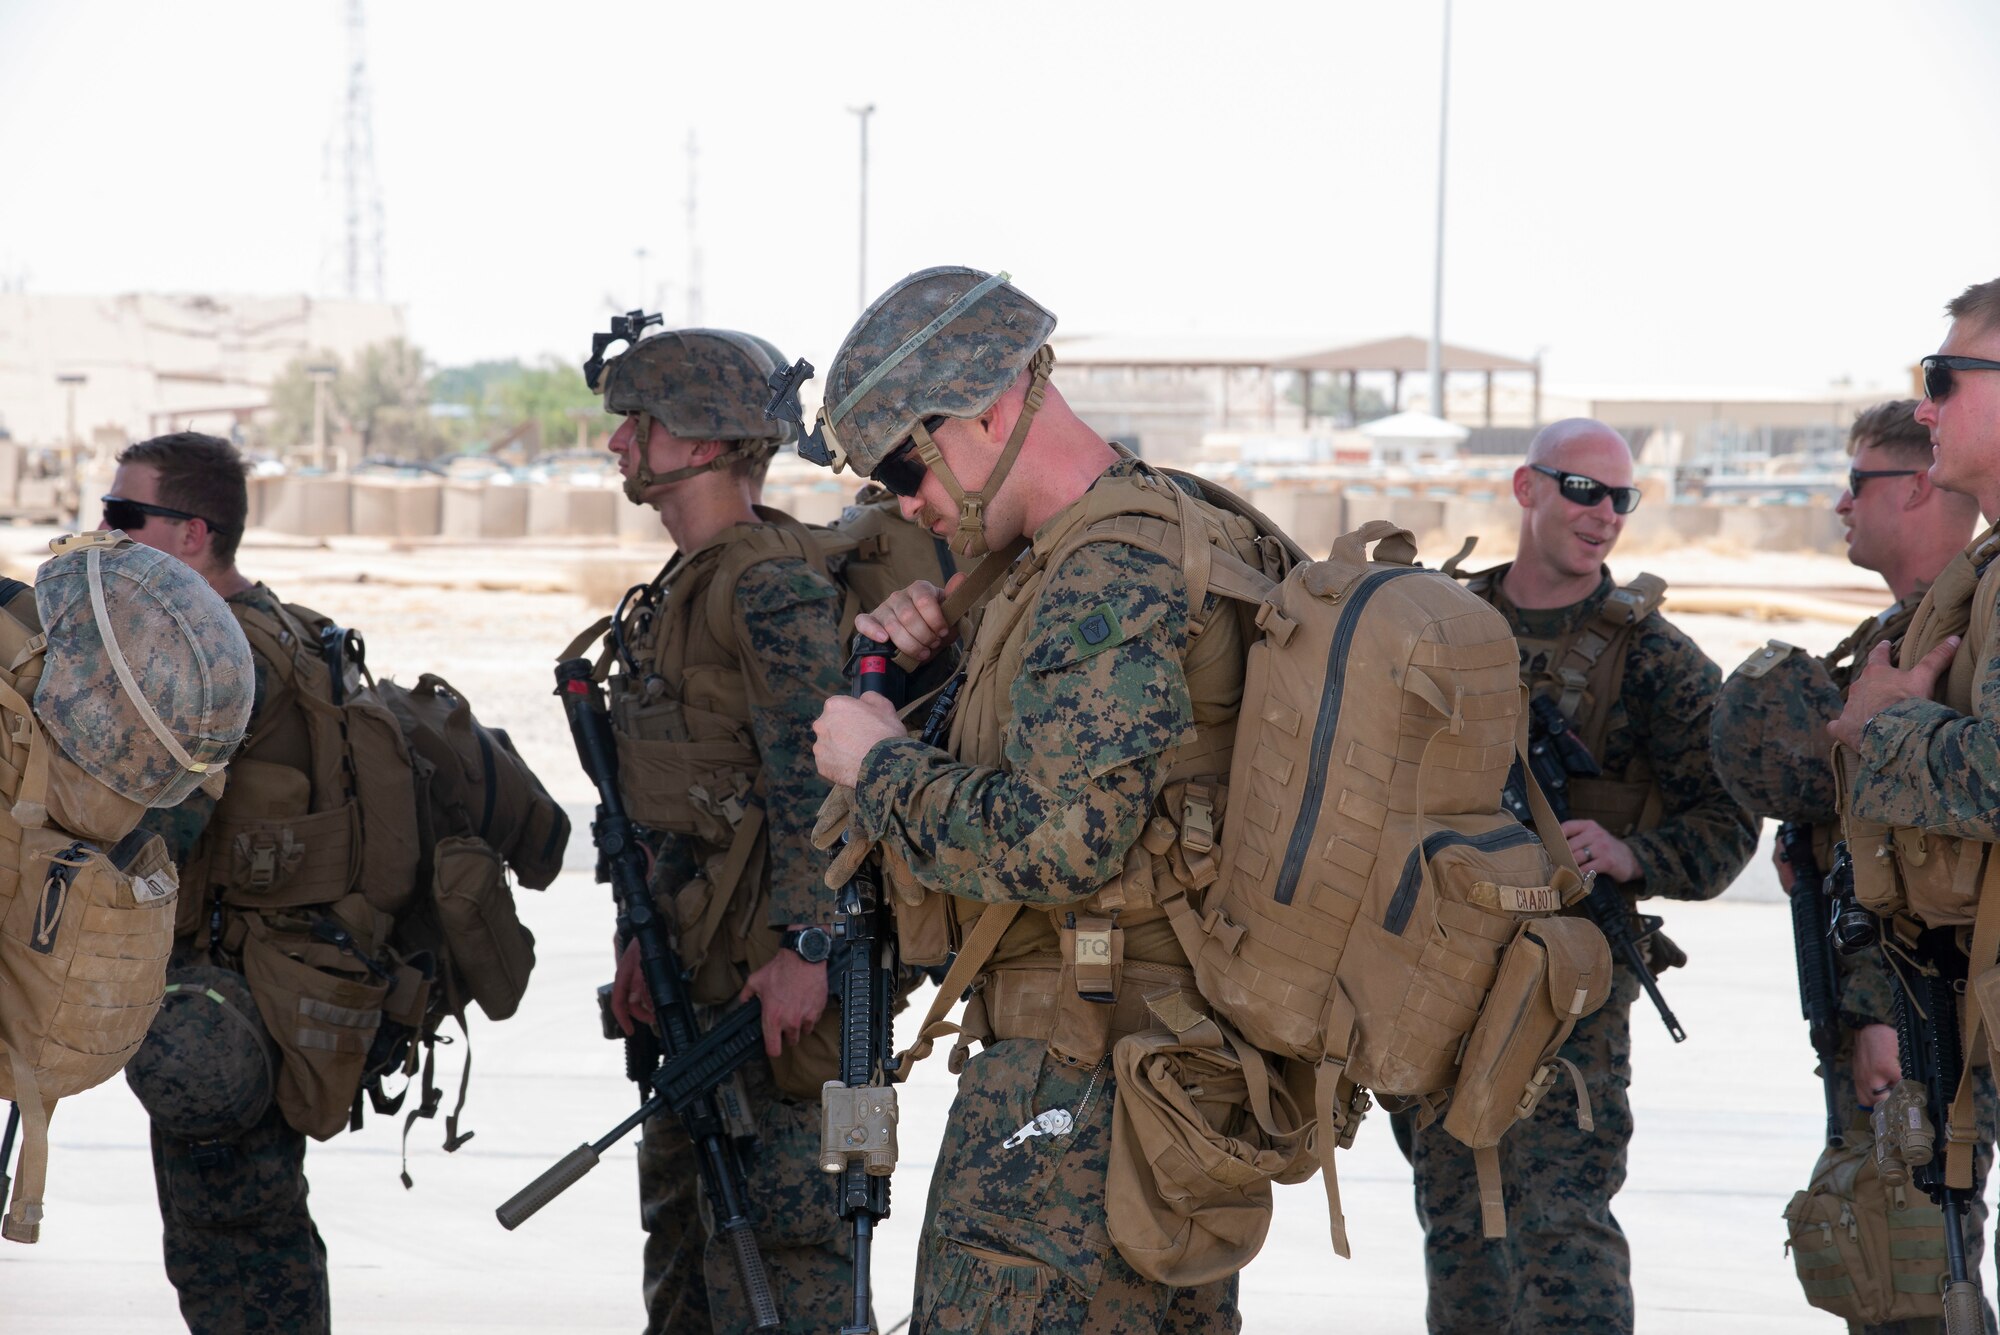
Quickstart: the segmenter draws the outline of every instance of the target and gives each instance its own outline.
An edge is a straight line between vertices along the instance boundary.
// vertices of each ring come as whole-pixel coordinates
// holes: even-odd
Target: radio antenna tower
[[[379,301],[384,297],[384,229],[382,196],[375,165],[372,125],[372,105],[367,73],[363,0],[347,0],[344,7],[348,57],[347,78],[338,135],[342,198],[342,293],[351,300],[369,297]]]
[[[687,325],[698,328],[702,323],[701,253],[697,235],[697,146],[695,129],[690,128],[686,149],[687,171],[686,220],[687,242],[686,305]]]

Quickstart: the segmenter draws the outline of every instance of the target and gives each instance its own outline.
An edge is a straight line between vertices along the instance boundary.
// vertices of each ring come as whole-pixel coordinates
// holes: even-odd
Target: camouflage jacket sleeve
[[[826,698],[846,691],[839,627],[841,599],[833,585],[796,558],[753,565],[736,585],[737,613],[751,704],[750,724],[762,767],[772,893],[771,920],[774,925],[823,922],[830,914],[821,877],[828,857],[812,846],[811,832],[828,787],[817,773],[813,755],[813,725]]]
[[[1886,963],[1879,949],[1871,949],[1855,955],[1835,952],[1837,1003],[1842,1021],[1850,1029],[1872,1024],[1893,1025],[1893,983]]]
[[[1718,668],[1689,638],[1656,613],[1638,628],[1625,668],[1620,705],[1631,733],[1625,744],[1645,756],[1664,803],[1661,824],[1626,841],[1642,869],[1642,895],[1684,899],[1711,899],[1727,888],[1755,851],[1758,821],[1731,798],[1712,768],[1709,749],[1710,714],[1722,680]],[[1616,728],[1607,752],[1616,752]]]
[[[2000,661],[2000,644],[1982,646],[1987,661],[1971,718],[1940,703],[1923,699],[1904,700],[1880,711],[1866,724],[1861,737],[1859,770],[1853,782],[1852,803],[1856,815],[1893,825],[1917,827],[1986,842],[2000,842]]]
[[[1180,656],[1186,626],[1184,582],[1172,562],[1123,544],[1096,541],[1078,550],[1053,574],[1036,602],[1021,674],[1011,685],[1001,767],[968,765],[910,738],[876,745],[863,760],[857,792],[858,820],[865,834],[895,842],[919,880],[931,888],[980,901],[1058,904],[1085,899],[1122,870],[1125,854],[1144,828],[1163,777],[1163,755],[1192,732],[1193,710]]]

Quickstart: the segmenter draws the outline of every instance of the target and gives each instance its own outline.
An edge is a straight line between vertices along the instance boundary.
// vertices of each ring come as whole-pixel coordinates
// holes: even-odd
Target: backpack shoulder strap
[[[1583,723],[1579,712],[1602,663],[1607,668],[1622,665],[1628,641],[1635,628],[1662,605],[1667,583],[1659,576],[1644,572],[1628,584],[1614,588],[1590,619],[1571,635],[1560,660],[1550,668],[1561,688],[1557,703],[1566,718]],[[1602,746],[1603,737],[1594,735],[1587,739],[1594,751]],[[1610,699],[1615,693],[1600,689],[1593,698]]]

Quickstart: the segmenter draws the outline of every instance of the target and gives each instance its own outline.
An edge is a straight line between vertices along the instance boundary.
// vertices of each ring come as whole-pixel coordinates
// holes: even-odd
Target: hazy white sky
[[[367,11],[377,164],[386,208],[388,291],[433,359],[582,354],[607,311],[641,301],[639,247],[677,318],[686,251],[684,142],[698,132],[705,315],[825,363],[856,312],[855,123],[846,106],[874,101],[870,287],[931,263],[1001,268],[1058,313],[1065,332],[1299,333],[1343,340],[1428,330],[1441,0],[1190,3],[568,3],[376,0]],[[1841,374],[1893,387],[1943,333],[1942,301],[2000,270],[2000,12],[1996,0],[1676,0],[1456,0],[1445,338],[1546,361],[1556,383],[1821,386]],[[340,3],[304,0],[0,0],[0,277],[46,292],[328,290],[332,210],[323,162],[345,75]]]

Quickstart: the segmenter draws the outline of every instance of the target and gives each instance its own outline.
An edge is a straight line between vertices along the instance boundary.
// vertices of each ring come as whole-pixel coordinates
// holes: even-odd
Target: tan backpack
[[[519,757],[505,733],[480,725],[464,698],[440,678],[425,674],[411,689],[371,677],[360,637],[304,606],[281,604],[276,615],[239,604],[239,618],[258,653],[274,670],[264,717],[274,721],[251,744],[190,864],[189,882],[218,890],[226,904],[250,911],[226,946],[240,950],[263,1019],[283,1053],[277,1098],[289,1123],[321,1140],[360,1124],[362,1092],[384,1116],[400,1111],[408,1090],[388,1095],[382,1081],[400,1063],[406,1077],[422,1072],[420,1105],[405,1118],[405,1139],[415,1118],[436,1116],[442,1100],[434,1077],[438,1031],[449,1018],[463,1030],[469,1000],[496,1021],[515,1013],[534,965],[533,936],[519,920],[506,870],[528,888],[544,888],[560,870],[569,819]],[[468,1058],[444,1144],[452,1151],[469,1138],[456,1127],[470,1077]],[[284,910],[326,906],[310,928]]]
[[[16,1119],[22,1132],[19,1187],[0,1227],[0,1237],[29,1244],[38,1240],[46,1175],[49,1121],[58,1100],[94,1087],[118,1072],[143,1041],[161,998],[173,938],[177,876],[163,843],[137,826],[146,808],[132,793],[166,797],[154,782],[157,760],[183,768],[186,781],[211,781],[242,732],[251,705],[250,655],[219,597],[181,564],[109,533],[61,539],[33,597],[19,581],[0,581],[0,824],[0,1097],[15,1103],[5,1140],[11,1150]],[[83,754],[72,759],[36,710],[63,710],[62,726]],[[137,711],[130,721],[153,734],[141,741],[121,732],[127,704]],[[7,1162],[0,1155],[0,1204],[8,1196]]]
[[[1299,565],[1263,601],[1247,672],[1219,838],[1180,841],[1199,891],[1165,900],[1205,998],[1251,1044],[1309,1071],[1335,1251],[1349,1254],[1332,1155],[1350,1142],[1372,1091],[1395,1107],[1413,1107],[1475,1150],[1486,1234],[1505,1234],[1495,1146],[1512,1123],[1530,1114],[1555,1078],[1554,1055],[1577,1021],[1601,1007],[1612,985],[1609,947],[1587,919],[1556,916],[1584,892],[1554,818],[1536,792],[1537,830],[1525,829],[1501,808],[1500,792],[1524,733],[1516,646],[1503,616],[1444,574],[1417,566],[1412,535],[1382,520],[1337,539],[1327,560]],[[1584,1125],[1589,1122],[1582,1082],[1573,1070]]]

